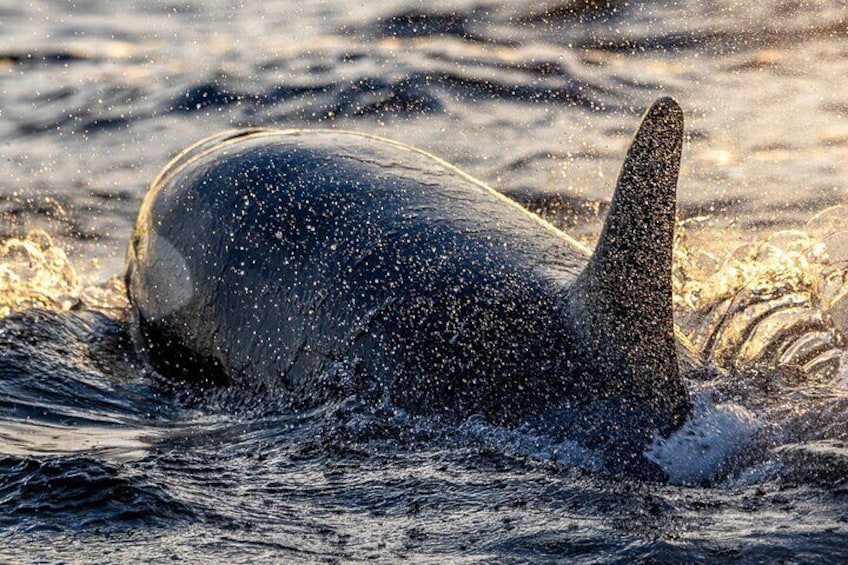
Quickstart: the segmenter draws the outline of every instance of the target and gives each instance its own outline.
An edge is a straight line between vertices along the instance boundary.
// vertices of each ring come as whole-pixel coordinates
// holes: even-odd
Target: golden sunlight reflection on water
[[[844,291],[848,268],[848,234],[840,220],[845,214],[844,206],[839,205],[822,211],[811,218],[803,230],[783,230],[764,237],[761,233],[748,234],[698,227],[699,218],[682,224],[675,252],[675,308],[677,322],[699,352],[702,359],[725,368],[742,368],[754,365],[794,368],[812,376],[825,377],[834,375],[842,364],[844,335],[848,327],[848,297]]]
[[[0,243],[0,317],[31,308],[41,308],[58,311],[66,311],[85,305],[106,309],[119,308],[126,304],[120,279],[113,278],[103,282],[90,281],[79,274],[65,250],[55,244],[49,234],[41,230],[32,230],[24,237],[7,239]]]

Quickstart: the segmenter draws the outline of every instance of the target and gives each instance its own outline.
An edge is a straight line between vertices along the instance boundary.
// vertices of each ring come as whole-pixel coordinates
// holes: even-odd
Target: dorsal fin
[[[633,399],[651,405],[654,425],[666,433],[681,423],[688,409],[688,398],[678,373],[673,321],[671,274],[676,202],[676,187],[683,140],[683,114],[678,104],[671,98],[660,98],[646,112],[630,146],[618,180],[602,233],[589,263],[571,289],[569,299],[573,314],[581,320],[584,344],[603,369],[604,377],[616,377],[619,381],[619,391]]]
[[[680,162],[683,136],[683,114],[678,104],[672,98],[662,98],[654,103],[646,113],[633,139],[622,167],[604,226],[585,275],[595,279],[593,287],[626,306],[637,319],[666,317],[665,323],[671,324],[671,273],[676,204],[676,188]]]

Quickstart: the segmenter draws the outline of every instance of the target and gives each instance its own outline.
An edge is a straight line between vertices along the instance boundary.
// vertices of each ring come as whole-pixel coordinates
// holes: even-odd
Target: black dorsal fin
[[[678,373],[672,309],[671,273],[676,203],[676,187],[683,140],[683,112],[672,98],[660,98],[646,112],[630,146],[619,177],[602,233],[589,263],[570,290],[569,300],[572,313],[580,321],[583,346],[602,368],[598,377],[618,379],[618,391],[646,408],[647,422],[666,433],[681,423],[688,413],[688,398]]]
[[[676,203],[676,188],[680,162],[683,136],[683,114],[678,104],[672,98],[662,98],[654,103],[644,116],[631,144],[622,167],[604,226],[585,275],[595,279],[593,287],[619,302],[621,298],[628,298],[623,302],[637,319],[651,318],[657,323],[661,317],[664,325],[671,325],[671,275]]]

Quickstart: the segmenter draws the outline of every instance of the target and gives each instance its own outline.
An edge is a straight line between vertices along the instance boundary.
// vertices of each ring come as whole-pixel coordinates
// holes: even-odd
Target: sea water
[[[231,561],[236,562],[841,562],[848,558],[848,363],[846,358],[848,239],[848,8],[841,2],[625,2],[598,0],[451,2],[79,2],[0,2],[0,559],[15,562]],[[502,429],[474,417],[459,425],[409,416],[389,406],[367,410],[350,398],[309,413],[289,413],[271,399],[175,386],[139,363],[128,335],[122,274],[127,238],[146,187],[175,152],[208,134],[240,126],[345,128],[391,137],[441,156],[536,211],[591,246],[597,237],[627,144],[643,109],[662,94],[676,97],[686,112],[687,130],[680,181],[674,280],[676,321],[690,352],[686,374],[695,414],[678,432],[647,450],[670,478],[667,485],[608,477],[597,455],[568,440],[553,441],[534,429]]]

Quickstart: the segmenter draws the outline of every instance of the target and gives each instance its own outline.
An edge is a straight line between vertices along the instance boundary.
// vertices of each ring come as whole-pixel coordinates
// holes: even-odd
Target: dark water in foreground
[[[387,562],[844,562],[848,557],[848,381],[843,335],[848,329],[848,239],[844,226],[848,163],[848,11],[841,2],[697,3],[517,2],[324,4],[272,2],[250,9],[226,2],[126,3],[0,2],[0,439],[0,560],[86,562],[164,561]],[[650,453],[671,478],[665,485],[607,477],[593,454],[526,429],[503,430],[472,418],[460,426],[408,416],[389,407],[364,407],[354,397],[314,413],[291,414],[274,398],[174,387],[137,363],[127,332],[119,274],[127,237],[145,187],[174,152],[205,135],[233,126],[342,127],[394,137],[436,153],[524,202],[591,244],[640,109],[661,93],[676,96],[687,111],[688,135],[680,184],[681,236],[676,249],[675,302],[678,323],[706,365],[686,373],[697,411],[691,423]]]
[[[57,314],[32,312],[5,318],[0,325],[0,367],[3,375],[2,436],[5,454],[0,461],[0,494],[5,557],[14,561],[71,559],[78,562],[180,559],[290,562],[294,561],[407,560],[464,562],[517,561],[713,561],[836,560],[843,555],[848,515],[844,449],[838,440],[782,445],[783,453],[760,454],[746,469],[723,477],[716,486],[670,486],[612,479],[570,463],[569,458],[590,467],[592,463],[533,434],[505,431],[472,422],[458,428],[365,409],[352,401],[317,413],[294,415],[275,410],[272,401],[188,394],[139,373],[121,323],[97,313]],[[704,442],[721,443],[721,429],[706,428]]]

